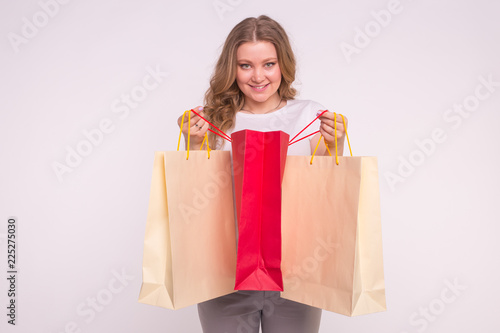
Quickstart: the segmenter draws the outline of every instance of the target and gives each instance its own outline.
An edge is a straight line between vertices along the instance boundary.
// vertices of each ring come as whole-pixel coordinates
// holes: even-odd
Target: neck
[[[245,101],[245,103],[241,111],[244,111],[255,114],[264,114],[269,113],[278,109],[282,103],[281,97],[280,96],[276,94],[276,97],[270,98],[267,101],[260,103],[252,101]]]

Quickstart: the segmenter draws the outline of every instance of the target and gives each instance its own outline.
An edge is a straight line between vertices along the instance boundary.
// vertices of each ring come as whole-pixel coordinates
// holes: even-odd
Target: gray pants
[[[258,333],[260,324],[262,326],[262,333],[317,333],[319,329],[322,310],[303,304],[283,299],[277,291],[239,291],[198,304],[198,311],[203,333]]]

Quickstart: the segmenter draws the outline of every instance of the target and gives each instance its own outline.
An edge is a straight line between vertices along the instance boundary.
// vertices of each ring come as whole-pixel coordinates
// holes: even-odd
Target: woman
[[[295,58],[286,33],[280,24],[266,16],[255,18],[247,18],[235,26],[227,38],[210,82],[210,86],[205,95],[204,107],[199,106],[194,109],[221,130],[229,135],[233,132],[245,129],[268,131],[282,130],[292,136],[298,133],[318,115],[324,108],[316,102],[303,100],[295,100],[296,90],[291,86],[295,78]],[[311,333],[318,332],[321,315],[321,309],[283,299],[279,295],[278,291],[240,291],[201,303],[197,306],[204,333],[258,332],[261,324],[263,333]],[[321,134],[327,145],[334,147],[334,117],[332,112],[326,112],[317,121],[301,134],[301,137],[320,129],[320,133],[291,145],[288,150],[289,155],[311,155]],[[183,125],[180,116],[178,122],[187,140],[188,125],[191,133],[190,142],[191,149],[199,149],[210,124],[193,113],[189,124],[186,116]],[[341,117],[336,124],[339,156],[343,154],[345,131]],[[230,150],[231,146],[209,131],[210,148]],[[320,144],[316,155],[327,155],[326,147]]]

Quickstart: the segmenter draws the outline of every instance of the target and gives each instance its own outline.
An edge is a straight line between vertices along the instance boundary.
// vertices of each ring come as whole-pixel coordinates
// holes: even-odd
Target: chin
[[[267,96],[263,97],[253,98],[255,102],[263,103],[268,101],[271,96]]]
[[[261,95],[250,94],[246,96],[248,96],[253,100],[256,102],[262,103],[266,102],[271,98],[273,97],[275,93],[271,94]]]

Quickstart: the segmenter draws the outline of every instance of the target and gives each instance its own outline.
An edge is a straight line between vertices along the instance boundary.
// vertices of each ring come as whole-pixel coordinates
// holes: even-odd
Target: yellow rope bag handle
[[[190,126],[191,114],[191,110],[186,110],[183,114],[181,121],[180,131],[179,136],[177,148],[177,151],[179,151],[180,144],[182,135],[182,126],[183,126],[186,113],[188,113],[188,128],[187,149],[187,155],[186,159],[190,158],[189,157],[190,137]],[[204,138],[200,147],[201,151],[205,142],[206,142],[207,147],[208,159],[210,159],[210,153],[211,149],[209,147],[208,136],[206,131]]]
[[[335,158],[337,166],[339,164],[338,155],[338,150],[337,135],[336,113],[334,113],[334,129],[335,151]],[[312,166],[313,160],[313,159],[318,148],[322,138],[328,152],[331,157],[332,155],[327,144],[322,135],[320,135],[320,137],[312,155],[310,163]],[[352,153],[351,146],[349,141],[349,137],[348,137],[346,124],[344,116],[341,114],[339,114],[342,118],[346,136],[348,143],[350,154],[352,158]]]

